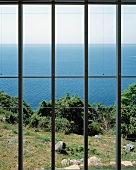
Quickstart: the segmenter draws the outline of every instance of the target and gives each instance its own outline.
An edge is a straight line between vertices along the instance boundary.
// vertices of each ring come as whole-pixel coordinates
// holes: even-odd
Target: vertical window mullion
[[[18,124],[19,130],[19,146],[18,155],[19,153],[18,160],[18,168],[19,170],[23,170],[23,76],[22,78],[23,74],[23,11],[22,0],[19,0],[18,7],[18,93],[19,99],[18,103],[19,111],[19,126]]]
[[[84,51],[85,49],[84,58],[84,169],[87,170],[88,170],[88,4],[86,3],[84,7],[84,33],[85,31],[84,36]]]
[[[52,154],[52,170],[55,170],[55,2],[53,2],[52,5],[52,152],[51,150]]]
[[[120,0],[119,1],[119,2],[117,6],[116,7],[116,49],[117,65],[116,63],[117,71],[117,84],[116,95],[117,93],[116,98],[116,168],[117,170],[121,169],[121,5]]]

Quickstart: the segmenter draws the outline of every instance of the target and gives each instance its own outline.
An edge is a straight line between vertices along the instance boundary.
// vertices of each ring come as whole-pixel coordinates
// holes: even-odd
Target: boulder
[[[110,161],[110,165],[116,165],[116,162],[112,161]]]
[[[61,162],[62,166],[70,166],[71,165],[70,160],[71,159],[63,159]]]
[[[121,161],[121,164],[125,166],[133,166],[132,162],[130,161]]]
[[[94,138],[97,139],[101,139],[101,136],[99,135],[95,135]]]
[[[65,149],[66,149],[66,145],[63,141],[59,141],[55,146],[55,150],[56,152],[60,152],[61,153],[66,152]]]
[[[70,165],[79,165],[83,162],[81,160],[70,160]]]
[[[88,159],[88,165],[99,165],[97,164],[101,163],[101,159],[94,156],[89,158]]]
[[[134,145],[130,144],[126,144],[126,146],[123,146],[123,147],[127,153],[133,150],[134,150]]]

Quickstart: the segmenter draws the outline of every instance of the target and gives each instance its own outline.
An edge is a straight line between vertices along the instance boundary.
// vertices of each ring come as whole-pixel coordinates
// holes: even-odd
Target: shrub
[[[55,131],[58,132],[62,132],[66,134],[70,133],[71,130],[70,123],[66,118],[61,118],[57,117],[55,120]]]

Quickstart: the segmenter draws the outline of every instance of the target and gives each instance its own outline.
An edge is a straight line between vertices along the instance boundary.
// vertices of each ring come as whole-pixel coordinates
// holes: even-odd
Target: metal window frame
[[[18,93],[19,99],[19,147],[18,152],[19,156],[18,161],[18,169],[23,170],[23,78],[51,78],[52,82],[52,149],[52,170],[55,170],[55,78],[84,78],[84,99],[85,103],[84,104],[84,169],[87,170],[88,168],[88,78],[116,78],[117,82],[116,87],[116,105],[117,103],[116,112],[116,125],[117,129],[116,134],[116,169],[119,170],[121,169],[121,78],[136,78],[136,76],[121,76],[121,5],[136,5],[136,0],[131,2],[129,0],[124,2],[120,0],[116,0],[116,2],[110,2],[110,0],[106,1],[107,0],[101,0],[96,2],[95,0],[89,1],[88,0],[71,2],[61,0],[63,1],[59,2],[54,0],[47,1],[41,0],[1,0],[0,5],[18,5],[18,52],[19,50],[18,57],[18,76],[0,76],[0,78],[18,78],[18,85],[19,89]],[[33,4],[31,5],[38,4],[43,4],[45,5],[50,4],[52,7],[52,64],[52,76],[23,76],[23,4]],[[84,47],[85,51],[84,56],[84,76],[55,76],[55,5],[84,5]],[[88,6],[93,4],[104,5],[116,5],[116,56],[117,62],[116,64],[117,68],[117,72],[116,76],[88,76]]]

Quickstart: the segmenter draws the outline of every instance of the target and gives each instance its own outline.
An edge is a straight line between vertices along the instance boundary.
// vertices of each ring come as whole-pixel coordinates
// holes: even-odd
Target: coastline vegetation
[[[29,104],[23,101],[24,125],[24,164],[26,168],[50,167],[51,153],[50,149],[51,147],[51,118],[52,112],[51,108],[52,104],[51,101],[47,101],[43,100],[40,104],[37,110],[33,111]],[[62,140],[66,141],[68,155],[56,154],[57,158],[56,167],[62,167],[61,160],[65,158],[79,159],[83,158],[83,133],[84,107],[84,103],[82,99],[78,96],[74,95],[70,97],[70,93],[66,93],[66,96],[56,99],[55,119],[56,141]],[[116,131],[116,103],[112,106],[105,106],[101,103],[96,104],[88,104],[88,127],[89,139],[88,156],[94,156],[100,157],[105,164],[109,166],[109,161],[115,161],[115,145],[116,141],[115,137]],[[17,166],[17,162],[18,130],[18,98],[10,96],[3,91],[0,91],[0,130],[1,128],[0,137],[0,152],[2,153],[0,157],[2,161],[1,165],[1,169],[11,169]],[[122,92],[121,105],[121,123],[122,143],[122,147],[129,142],[125,139],[128,138],[136,137],[136,83],[133,83],[126,89]],[[130,153],[126,153],[122,148],[122,159],[127,160],[136,161],[136,152],[134,151],[132,157]],[[100,135],[101,139],[94,138],[95,135]],[[6,159],[8,159],[10,163],[6,165]]]

